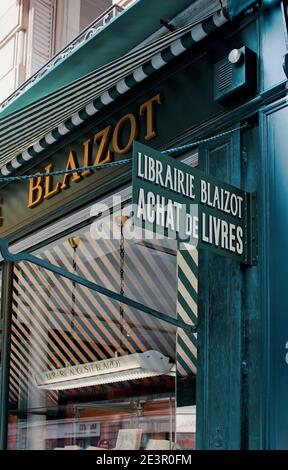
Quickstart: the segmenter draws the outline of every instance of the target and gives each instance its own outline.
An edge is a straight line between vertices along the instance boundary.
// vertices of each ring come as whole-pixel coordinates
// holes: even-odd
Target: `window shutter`
[[[32,75],[37,71],[51,58],[54,53],[54,40],[55,18],[55,0],[33,0],[31,3],[31,8],[30,51],[31,63],[28,71],[30,76]]]

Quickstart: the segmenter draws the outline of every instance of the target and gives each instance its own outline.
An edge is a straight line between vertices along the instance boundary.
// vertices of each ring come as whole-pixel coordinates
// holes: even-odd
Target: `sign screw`
[[[249,375],[248,374],[248,366],[246,361],[242,361],[242,374],[245,376]]]

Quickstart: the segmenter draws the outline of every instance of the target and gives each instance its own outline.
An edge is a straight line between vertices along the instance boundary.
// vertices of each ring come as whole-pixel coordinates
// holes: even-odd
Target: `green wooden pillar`
[[[197,381],[197,448],[202,449],[221,450],[238,449],[242,448],[242,385],[241,381],[242,345],[242,273],[240,264],[229,259],[200,250],[199,255],[199,304],[198,327],[198,358]],[[228,183],[241,187],[241,166],[240,133],[235,132],[230,135],[209,143],[200,148],[199,157],[200,167],[205,173],[218,178]]]
[[[1,307],[3,318],[2,343],[1,379],[0,402],[0,449],[3,450],[7,448],[8,417],[9,391],[9,373],[10,351],[11,325],[12,290],[13,270],[13,264],[8,262],[4,262],[3,265],[2,292],[2,296]]]

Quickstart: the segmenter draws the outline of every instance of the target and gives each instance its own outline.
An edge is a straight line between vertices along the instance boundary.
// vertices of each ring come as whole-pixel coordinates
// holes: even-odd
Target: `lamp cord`
[[[71,328],[72,332],[74,328],[74,323],[75,307],[75,303],[76,297],[75,293],[76,285],[75,281],[73,281],[72,288],[72,298],[71,317]],[[76,254],[77,246],[73,247],[73,273],[76,274],[77,267],[76,260]]]
[[[74,324],[75,310],[76,294],[75,296],[76,290],[76,282],[74,281],[73,280],[72,285],[71,301],[70,320],[70,340],[73,341]],[[76,251],[78,246],[75,242],[75,239],[71,238],[68,239],[68,240],[73,251],[73,255],[72,262],[73,273],[76,274],[77,267],[76,258]],[[71,347],[71,353],[73,353],[73,351]]]
[[[123,219],[122,210],[121,208],[120,225],[121,234],[120,243],[120,295],[124,296],[124,277],[125,257],[124,237],[123,228]],[[123,345],[124,323],[124,304],[120,302],[119,309],[120,307],[121,327],[120,326],[121,333],[121,349],[123,349]]]

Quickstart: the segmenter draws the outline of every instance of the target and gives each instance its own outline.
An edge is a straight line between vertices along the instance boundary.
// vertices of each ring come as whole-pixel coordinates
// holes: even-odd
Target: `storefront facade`
[[[52,134],[54,141],[32,157],[14,165],[13,175],[42,173],[117,162],[131,158],[133,141],[137,140],[160,151],[199,141],[198,145],[175,154],[181,161],[225,182],[257,194],[257,255],[250,266],[200,250],[178,252],[176,240],[139,239],[129,231],[131,216],[131,169],[129,164],[110,166],[98,170],[5,183],[1,187],[2,209],[1,237],[7,239],[12,253],[28,252],[45,261],[170,317],[197,326],[197,334],[185,334],[175,325],[106,296],[27,261],[2,261],[1,376],[1,447],[10,449],[110,448],[173,449],[288,449],[288,416],[285,405],[287,378],[286,262],[285,242],[288,228],[286,215],[287,169],[285,154],[287,99],[282,59],[286,51],[283,12],[278,2],[266,9],[248,1],[246,12],[238,12],[239,2],[229,2],[230,22],[221,24],[218,31],[205,31],[204,40],[176,54],[166,64],[140,80],[115,99],[107,100],[104,108],[87,119],[77,117],[79,125],[61,135]],[[226,59],[232,50],[241,51],[239,63]]]

